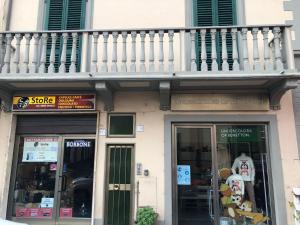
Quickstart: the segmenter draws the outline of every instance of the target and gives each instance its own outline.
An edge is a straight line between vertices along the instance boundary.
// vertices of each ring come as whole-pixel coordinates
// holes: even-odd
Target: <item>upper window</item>
[[[204,26],[225,26],[236,25],[236,5],[235,0],[194,0],[194,25],[199,27]],[[209,69],[211,69],[211,37],[208,32],[206,35],[206,41],[207,61]],[[232,58],[232,40],[230,34],[231,33],[227,33],[227,42],[228,62],[231,68],[233,63]],[[222,53],[221,38],[219,32],[216,36],[216,44],[218,64],[220,68],[222,62],[220,61]],[[198,66],[200,69],[201,61],[201,49],[200,34],[198,34],[198,39],[196,48],[197,50],[197,58]]]
[[[135,132],[134,125],[135,127],[135,115],[133,114],[110,114],[108,118],[108,136],[113,137],[130,137],[134,136]]]
[[[45,26],[46,30],[77,30],[84,29],[85,23],[85,16],[86,0],[46,0]],[[62,36],[56,41],[55,58],[55,65],[56,71],[58,70],[62,49]],[[72,37],[69,37],[67,42],[66,65],[66,70],[69,70],[71,56],[72,46]],[[77,65],[77,71],[81,70],[80,69],[81,53],[81,44],[83,38],[79,37],[77,43],[76,59]],[[49,60],[50,53],[51,49],[51,42],[48,42],[47,51],[47,59]],[[49,65],[49,62],[46,63]]]

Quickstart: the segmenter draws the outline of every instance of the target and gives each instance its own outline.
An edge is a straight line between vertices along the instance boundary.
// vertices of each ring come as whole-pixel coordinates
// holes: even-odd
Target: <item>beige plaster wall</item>
[[[8,113],[0,112],[0,168],[0,218],[5,218],[6,216],[7,199],[8,197],[9,183],[12,160],[14,141],[15,118],[13,117],[11,113]]]
[[[142,163],[144,169],[149,169],[150,173],[150,178],[146,178],[142,176],[135,176],[135,182],[139,181],[143,184],[148,184],[142,188],[145,193],[146,191],[148,196],[141,196],[139,204],[142,205],[152,204],[159,214],[159,220],[164,220],[164,200],[165,192],[164,181],[166,178],[164,172],[164,116],[168,114],[175,114],[186,115],[191,114],[195,115],[195,112],[180,113],[159,111],[159,95],[156,93],[117,93],[115,97],[115,112],[136,112],[136,125],[144,125],[144,132],[136,132],[136,138],[107,138],[99,135],[99,142],[97,159],[96,180],[96,188],[95,199],[97,199],[95,206],[95,220],[97,225],[101,223],[104,213],[104,208],[103,204],[104,196],[103,185],[105,177],[105,172],[106,144],[113,143],[126,143],[135,144],[135,162]],[[288,215],[289,225],[293,224],[292,213],[287,201],[292,201],[291,188],[296,186],[300,186],[300,182],[298,172],[300,168],[296,138],[292,104],[291,99],[291,93],[289,92],[282,98],[282,110],[276,111],[271,111],[263,113],[259,112],[248,113],[240,112],[207,112],[197,113],[200,115],[222,115],[226,114],[231,115],[254,115],[256,114],[277,115],[279,138],[281,153],[281,158],[283,167],[285,196],[286,200],[286,207],[288,211]],[[107,112],[101,112],[99,129],[106,128],[107,120]],[[97,108],[103,111],[103,106],[99,103]],[[145,179],[149,179],[149,183],[145,183]],[[283,205],[277,208],[284,209]],[[276,179],[276,173],[272,176]]]

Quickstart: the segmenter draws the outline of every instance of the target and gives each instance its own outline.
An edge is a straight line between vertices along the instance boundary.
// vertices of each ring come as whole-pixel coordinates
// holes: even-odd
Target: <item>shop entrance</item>
[[[14,169],[12,176],[12,183],[13,189],[11,189],[9,209],[10,218],[15,221],[31,224],[52,225],[71,225],[77,224],[86,225],[91,223],[93,187],[93,180],[95,145],[95,139],[84,135],[78,136],[65,136],[45,135],[31,136],[19,136],[17,143],[18,149]]]
[[[108,148],[107,173],[106,201],[106,225],[128,225],[132,224],[131,210],[132,196],[132,175],[133,157],[132,159],[133,145],[109,145]]]
[[[240,124],[213,124],[209,125],[189,124],[174,124],[173,129],[173,216],[174,225],[245,225],[263,224],[271,225],[273,213],[272,200],[270,193],[270,166],[267,152],[266,129],[266,125]]]

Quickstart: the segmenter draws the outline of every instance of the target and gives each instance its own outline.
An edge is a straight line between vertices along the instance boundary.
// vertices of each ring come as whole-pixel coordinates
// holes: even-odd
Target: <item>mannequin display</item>
[[[244,195],[244,191],[245,187],[244,185],[244,181],[241,175],[237,174],[233,174],[227,178],[226,183],[231,189],[232,193],[234,193],[236,195]]]
[[[235,160],[232,166],[232,173],[235,174],[238,170],[238,173],[242,178],[244,182],[245,188],[247,192],[249,199],[252,203],[254,213],[256,210],[256,206],[254,189],[255,173],[255,169],[254,164],[252,158],[251,158],[244,153],[241,153],[241,155],[235,159]]]

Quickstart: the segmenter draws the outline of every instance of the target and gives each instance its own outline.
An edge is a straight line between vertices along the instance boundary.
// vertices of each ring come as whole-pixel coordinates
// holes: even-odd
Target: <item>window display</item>
[[[55,186],[55,179],[57,163],[58,141],[58,137],[35,137],[31,138],[20,138],[20,150],[18,156],[18,161],[17,170],[13,200],[13,216],[27,218],[51,218],[53,213],[54,192]]]
[[[271,215],[271,210],[270,206],[266,157],[266,151],[265,126],[261,125],[217,125],[217,152],[219,173],[220,209],[221,219],[231,220],[232,224],[245,224],[249,225],[264,224],[272,224],[270,219]],[[226,154],[228,157],[221,157]]]
[[[16,173],[15,176],[14,189],[11,195],[12,203],[12,209],[11,213],[12,217],[27,218],[39,218],[37,219],[61,217],[61,219],[74,217],[87,218],[91,218],[93,189],[93,179],[94,157],[95,139],[64,139],[60,137],[40,136],[32,137],[20,137],[20,141],[18,153]]]

